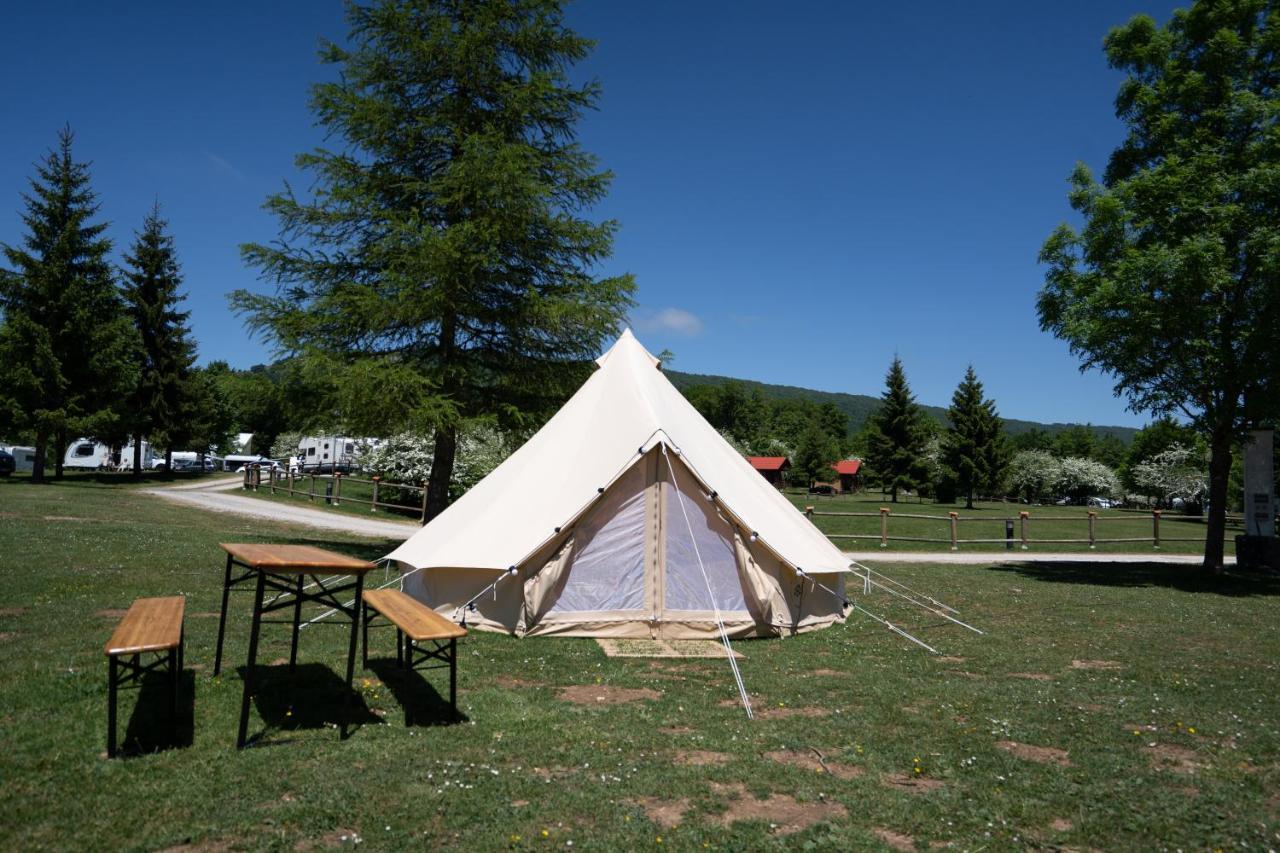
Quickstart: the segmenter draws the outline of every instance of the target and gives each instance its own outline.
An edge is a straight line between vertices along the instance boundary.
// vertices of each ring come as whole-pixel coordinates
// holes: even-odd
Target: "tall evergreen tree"
[[[384,434],[410,426],[435,431],[426,516],[433,517],[447,506],[460,425],[470,418],[491,417],[514,427],[536,421],[564,400],[631,305],[632,277],[597,278],[593,268],[610,254],[617,223],[589,221],[581,213],[604,197],[612,176],[575,142],[575,123],[598,99],[597,83],[571,84],[567,69],[587,55],[592,44],[564,26],[561,0],[377,0],[369,5],[348,5],[349,46],[323,45],[321,59],[340,68],[336,80],[313,87],[311,104],[320,124],[343,148],[301,154],[296,163],[313,176],[315,191],[303,199],[287,188],[266,203],[281,225],[277,243],[245,245],[244,258],[280,288],[275,298],[237,292],[232,302],[287,352],[301,354],[328,379],[347,428]]]
[[[997,413],[993,400],[984,397],[984,388],[970,365],[963,379],[954,393],[948,412],[949,425],[942,446],[943,463],[954,472],[959,491],[966,496],[966,509],[972,509],[975,493],[980,489],[994,491],[998,486],[1008,462],[1009,455],[1003,432],[1003,424]]]
[[[897,502],[899,490],[917,487],[927,476],[924,463],[926,436],[923,424],[924,413],[909,388],[901,361],[896,355],[886,376],[886,389],[882,396],[881,406],[869,419],[872,426],[868,442],[868,463],[881,481],[883,488],[890,490],[892,502]]]
[[[123,295],[127,314],[133,322],[138,336],[138,377],[130,398],[129,425],[135,438],[132,464],[135,478],[141,474],[141,437],[163,438],[166,446],[166,466],[171,468],[174,440],[183,438],[192,422],[196,400],[192,399],[190,376],[197,349],[186,324],[190,313],[178,310],[183,297],[178,293],[182,280],[172,237],[168,234],[157,203],[146,218],[125,261]]]
[[[3,245],[3,253],[14,271],[0,278],[0,364],[5,364],[5,380],[0,385],[0,427],[31,431],[35,437],[34,482],[43,482],[47,454],[53,452],[57,477],[62,475],[63,452],[72,433],[117,439],[122,438],[118,409],[125,390],[132,384],[134,339],[123,310],[107,258],[112,244],[103,235],[108,223],[92,221],[100,210],[86,163],[76,162],[72,153],[73,133],[68,127],[59,132],[58,144],[36,168],[29,195],[24,192],[22,220],[28,232],[19,246]]]

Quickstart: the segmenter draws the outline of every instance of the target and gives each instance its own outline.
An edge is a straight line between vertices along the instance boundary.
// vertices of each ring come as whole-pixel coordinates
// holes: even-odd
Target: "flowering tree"
[[[1131,475],[1136,487],[1162,504],[1180,497],[1188,503],[1200,503],[1208,489],[1208,475],[1203,454],[1181,444],[1176,444],[1168,449],[1134,466]]]
[[[1012,459],[1006,476],[1010,491],[1029,503],[1039,501],[1053,497],[1057,486],[1062,477],[1062,463],[1049,452],[1041,450],[1028,450],[1017,453]]]
[[[376,445],[361,445],[357,451],[357,463],[362,469],[387,481],[417,485],[427,481],[430,476],[434,443],[430,433],[401,432]],[[458,452],[455,461],[451,500],[459,497],[491,472],[509,455],[512,449],[504,436],[491,426],[476,426],[459,433]]]
[[[1118,478],[1114,471],[1102,463],[1079,457],[1066,457],[1060,461],[1061,469],[1058,480],[1055,485],[1058,492],[1080,502],[1091,496],[1110,496],[1120,493],[1120,486]]]

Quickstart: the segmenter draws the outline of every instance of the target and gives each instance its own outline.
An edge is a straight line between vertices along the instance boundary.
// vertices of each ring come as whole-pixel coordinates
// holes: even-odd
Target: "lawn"
[[[716,849],[921,847],[1004,849],[1025,844],[1117,849],[1275,847],[1280,838],[1280,633],[1274,630],[1280,584],[1269,580],[1203,577],[1195,568],[1081,563],[976,567],[894,566],[889,572],[908,585],[934,592],[990,633],[979,637],[876,595],[860,602],[939,647],[945,657],[932,657],[855,612],[845,624],[800,637],[735,643],[758,719],[746,720],[723,661],[607,658],[593,640],[512,638],[473,632],[460,647],[460,724],[447,725],[435,689],[389,670],[390,637],[374,635],[380,658],[360,682],[359,725],[345,743],[335,731],[346,633],[327,626],[304,630],[298,677],[270,664],[250,725],[257,745],[239,753],[233,747],[248,623],[245,596],[235,598],[224,677],[210,678],[221,570],[219,541],[305,541],[369,558],[385,552],[387,544],[190,510],[108,483],[83,480],[69,486],[0,482],[1,572],[0,813],[8,846],[107,849],[202,845],[200,849],[326,847],[361,840],[369,848],[549,849],[553,847]],[[188,595],[185,741],[179,747],[105,761],[105,664],[100,650],[119,613],[136,596],[180,593]],[[155,742],[154,684],[136,713],[133,691],[122,695],[121,730],[142,743]],[[267,627],[259,656],[266,665],[288,654],[287,630]],[[405,729],[402,702],[413,704],[419,725]]]

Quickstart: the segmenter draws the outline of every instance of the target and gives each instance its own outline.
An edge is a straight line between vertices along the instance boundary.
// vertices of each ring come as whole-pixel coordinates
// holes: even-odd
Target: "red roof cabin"
[[[769,482],[779,489],[783,488],[786,474],[790,467],[789,459],[784,456],[770,457],[748,456],[747,461]]]
[[[861,488],[861,482],[860,473],[862,465],[861,460],[853,459],[851,460],[842,460],[834,463],[833,467],[839,479],[841,493],[855,492]]]

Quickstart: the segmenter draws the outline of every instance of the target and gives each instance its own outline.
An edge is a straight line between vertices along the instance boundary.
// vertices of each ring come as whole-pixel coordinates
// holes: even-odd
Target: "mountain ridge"
[[[665,375],[682,392],[687,388],[700,385],[721,386],[730,382],[737,383],[749,391],[757,388],[767,397],[779,399],[808,399],[818,404],[830,402],[848,416],[850,434],[861,429],[866,420],[880,405],[880,398],[872,395],[825,391],[789,385],[781,385],[718,375],[689,373],[664,368]],[[1087,426],[1100,437],[1110,435],[1128,444],[1139,429],[1134,427],[1055,422],[1050,423],[1002,417],[1007,433],[1014,436],[1037,428],[1053,435],[1077,426]],[[921,404],[924,410],[944,424],[947,423],[946,408]]]

